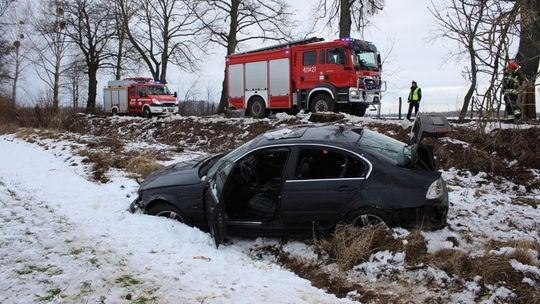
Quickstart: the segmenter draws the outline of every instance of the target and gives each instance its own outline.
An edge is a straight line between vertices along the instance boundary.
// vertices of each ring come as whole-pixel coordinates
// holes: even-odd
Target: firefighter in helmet
[[[517,104],[518,96],[518,89],[522,82],[522,78],[519,66],[515,60],[509,62],[507,67],[507,71],[504,73],[502,87],[504,98],[506,108],[505,109],[508,121],[515,121],[513,120],[521,118],[521,112]]]
[[[408,98],[409,107],[408,110],[407,118],[409,121],[414,107],[415,112],[415,116],[417,114],[422,96],[421,90],[417,85],[416,81],[412,81],[410,91]]]

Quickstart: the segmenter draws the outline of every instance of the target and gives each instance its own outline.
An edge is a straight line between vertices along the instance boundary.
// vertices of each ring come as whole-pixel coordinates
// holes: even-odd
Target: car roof
[[[361,137],[362,127],[349,127],[347,126],[334,124],[330,125],[313,125],[308,125],[290,126],[283,128],[272,130],[257,137],[254,141],[254,146],[263,146],[285,144],[299,144],[301,143],[308,144],[327,143],[336,144],[341,146],[354,144]]]

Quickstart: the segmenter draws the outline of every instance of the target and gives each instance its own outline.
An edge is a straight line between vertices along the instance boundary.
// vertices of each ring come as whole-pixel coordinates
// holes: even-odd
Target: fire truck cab
[[[228,56],[226,60],[226,77],[228,102],[232,108],[245,109],[247,114],[257,118],[265,117],[270,110],[280,111],[287,110],[297,111],[304,110],[313,112],[336,111],[343,111],[360,116],[364,115],[367,108],[371,105],[378,105],[381,101],[381,93],[387,85],[380,78],[382,65],[380,55],[374,45],[370,42],[348,38],[325,42],[321,37],[302,40]]]
[[[107,85],[104,89],[104,107],[105,111],[109,112],[113,115],[124,114],[142,115],[144,117],[150,117],[153,115],[171,113],[178,113],[177,97],[176,93],[171,93],[165,84],[160,83],[148,77],[134,77],[121,80],[109,81]]]

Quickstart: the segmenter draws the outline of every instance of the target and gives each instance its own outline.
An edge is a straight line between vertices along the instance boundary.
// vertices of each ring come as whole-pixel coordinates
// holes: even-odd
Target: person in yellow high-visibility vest
[[[410,91],[408,98],[409,107],[407,117],[408,121],[410,119],[413,107],[415,110],[415,116],[417,114],[422,96],[421,90],[417,85],[416,81],[412,81]]]

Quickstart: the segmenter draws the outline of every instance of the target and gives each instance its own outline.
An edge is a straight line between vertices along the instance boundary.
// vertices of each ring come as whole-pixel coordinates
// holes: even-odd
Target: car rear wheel
[[[180,211],[177,208],[170,204],[166,203],[156,203],[146,210],[146,213],[150,215],[165,217],[184,223],[185,223]]]
[[[112,111],[112,116],[117,116],[118,114],[118,109],[117,108],[113,108]]]
[[[385,215],[381,211],[374,209],[366,209],[354,213],[350,218],[349,223],[357,227],[382,227],[386,228],[390,225],[389,221],[385,219]]]

